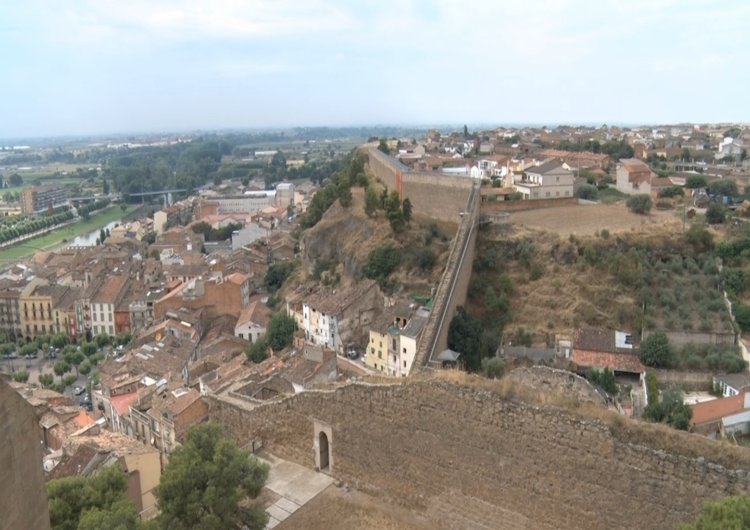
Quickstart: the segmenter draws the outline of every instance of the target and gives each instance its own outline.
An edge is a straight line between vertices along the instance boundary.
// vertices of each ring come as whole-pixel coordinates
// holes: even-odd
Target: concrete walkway
[[[334,481],[331,477],[323,473],[319,473],[294,463],[277,458],[265,452],[258,458],[271,466],[269,477],[266,483],[265,488],[280,496],[267,510],[270,517],[267,529],[272,529],[294,512],[321,492]]]

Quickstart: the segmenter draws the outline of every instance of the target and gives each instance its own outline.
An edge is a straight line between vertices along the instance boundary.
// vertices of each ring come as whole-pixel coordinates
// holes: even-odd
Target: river
[[[82,235],[75,237],[72,241],[68,241],[64,246],[92,246],[96,245],[96,240],[99,238],[101,229],[97,229]],[[105,230],[111,230],[116,226],[114,225],[122,224],[122,220],[118,219],[109,223],[102,228]]]

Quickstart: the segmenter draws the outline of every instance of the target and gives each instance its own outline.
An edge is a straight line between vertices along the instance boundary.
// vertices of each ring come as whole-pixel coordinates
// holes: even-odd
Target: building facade
[[[30,188],[26,188],[21,194],[20,199],[22,214],[29,214],[45,210],[51,205],[54,207],[67,201],[67,192],[64,186],[57,184],[48,184],[41,186],[35,186]]]

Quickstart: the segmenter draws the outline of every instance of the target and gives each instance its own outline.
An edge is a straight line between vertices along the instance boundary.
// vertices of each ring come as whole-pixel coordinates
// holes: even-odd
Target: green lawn
[[[628,195],[620,191],[615,188],[610,186],[604,189],[600,189],[598,193],[598,199],[603,203],[608,204],[612,204],[628,197]]]
[[[63,239],[70,241],[76,237],[101,228],[113,221],[115,221],[137,209],[139,205],[128,205],[128,209],[124,212],[120,209],[119,205],[115,205],[105,210],[92,215],[88,221],[80,219],[74,223],[65,227],[35,238],[27,240],[22,243],[41,248],[50,248],[61,244]],[[10,259],[23,258],[34,254],[36,250],[24,247],[16,246],[0,250],[0,259]]]

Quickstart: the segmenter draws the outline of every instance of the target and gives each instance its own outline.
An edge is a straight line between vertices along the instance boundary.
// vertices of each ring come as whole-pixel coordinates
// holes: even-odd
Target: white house
[[[250,299],[249,305],[242,310],[235,327],[235,336],[249,341],[253,344],[260,336],[265,334],[269,318],[269,310],[259,294]]]
[[[417,349],[421,335],[427,321],[427,317],[417,316],[413,316],[406,325],[400,332],[400,339],[399,352],[397,362],[395,369],[395,375],[405,377],[410,373],[416,357]]]
[[[513,189],[523,194],[524,200],[574,197],[574,177],[572,172],[568,171],[558,159],[536,166],[527,167],[523,173],[514,175]]]
[[[716,159],[722,159],[728,156],[733,156],[737,161],[740,157],[744,148],[743,141],[740,139],[734,139],[727,136],[719,146],[718,151],[715,156]]]

